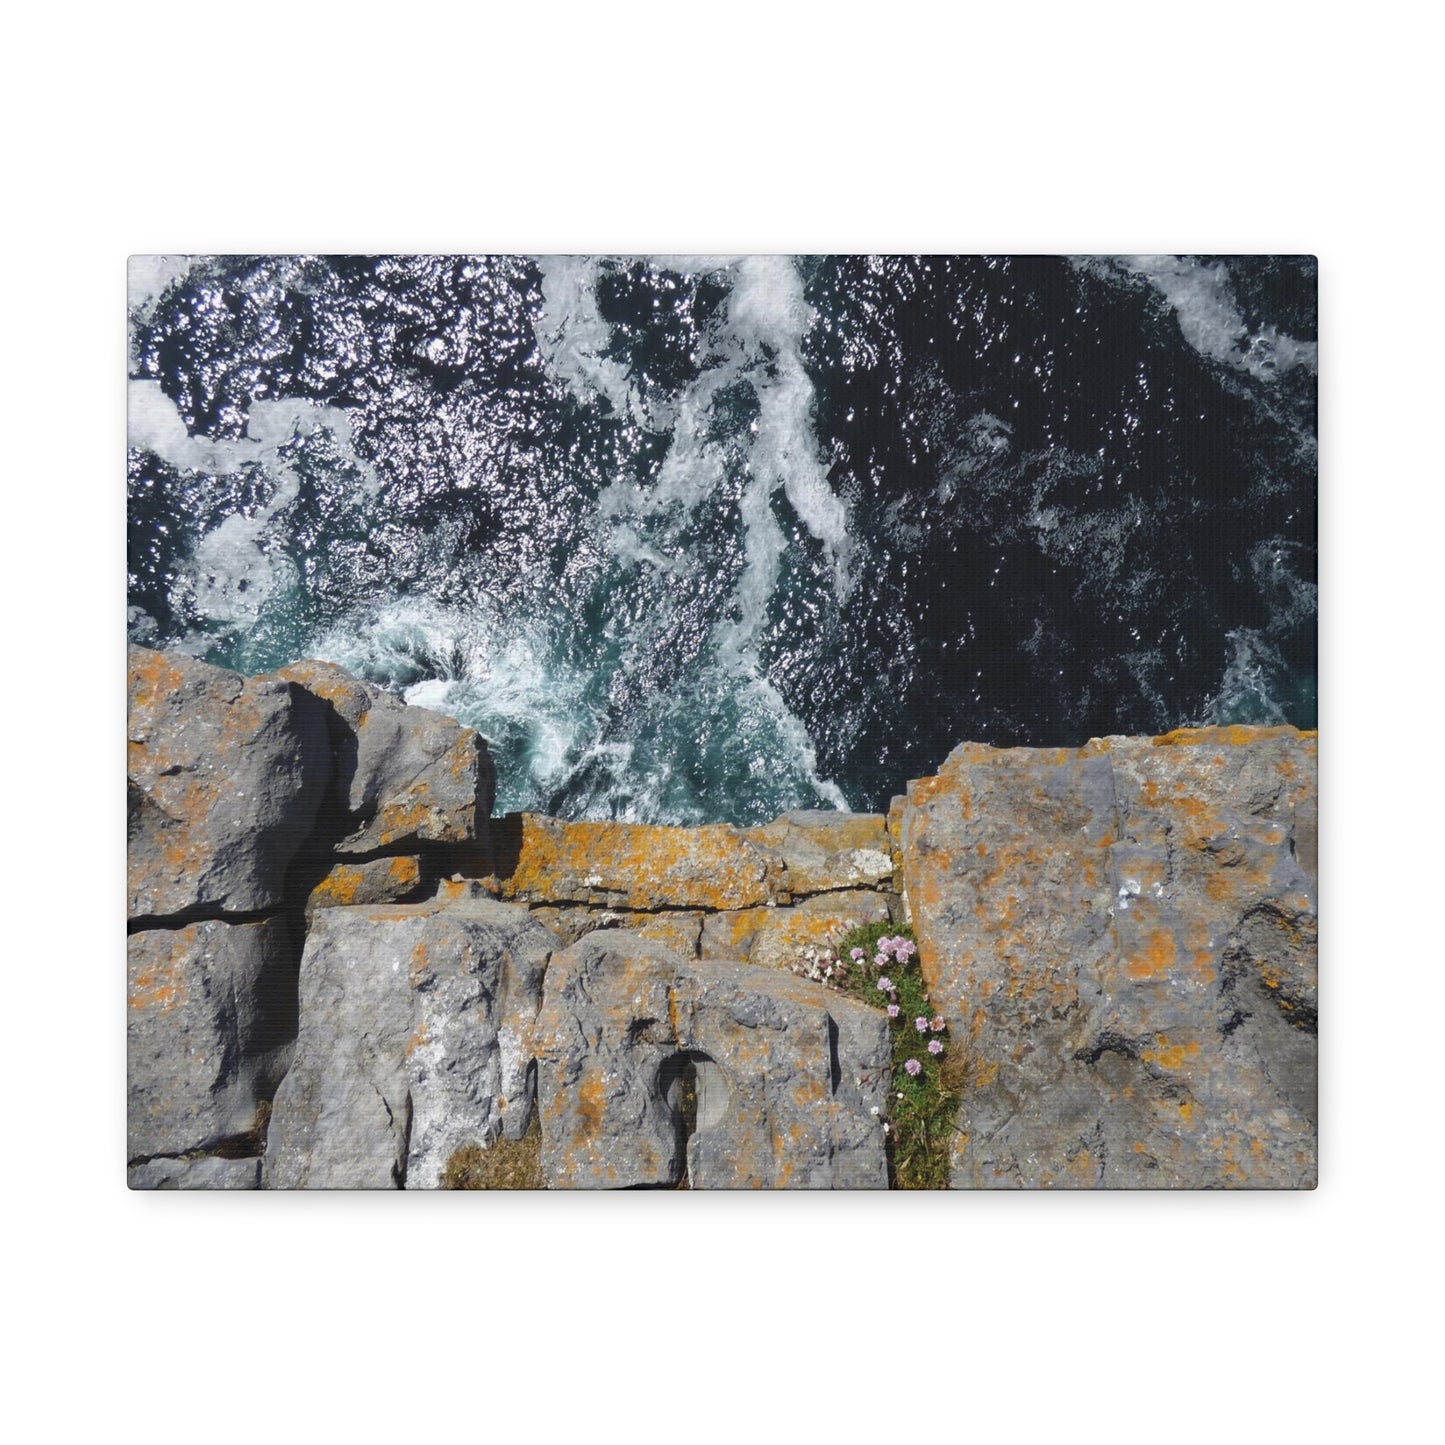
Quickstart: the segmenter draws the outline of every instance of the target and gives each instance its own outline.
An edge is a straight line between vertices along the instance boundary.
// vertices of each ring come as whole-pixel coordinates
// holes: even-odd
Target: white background
[[[1279,4],[955,6],[909,4],[531,7],[290,4],[12,10],[6,24],[4,333],[5,999],[7,1415],[20,1440],[151,1434],[216,1441],[593,1436],[1094,1439],[1161,1433],[1175,1440],[1410,1439],[1423,1432],[1438,1347],[1439,762],[1440,229],[1439,21],[1424,7]],[[134,251],[1312,251],[1320,256],[1323,838],[1322,1187],[1307,1196],[275,1197],[128,1195],[124,1186],[122,703],[125,257]]]

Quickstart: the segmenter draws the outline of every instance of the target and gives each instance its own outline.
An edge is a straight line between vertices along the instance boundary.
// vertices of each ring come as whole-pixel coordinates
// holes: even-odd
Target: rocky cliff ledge
[[[885,1187],[889,1036],[885,1013],[790,972],[800,953],[866,923],[914,924],[927,989],[949,1030],[962,1083],[950,1165],[953,1187],[1311,1187],[1315,1179],[1315,741],[1291,729],[1208,729],[1052,751],[963,745],[883,816],[798,811],[760,828],[673,828],[492,814],[494,769],[474,732],[314,661],[251,679],[183,657],[130,649],[128,1155],[133,1188],[437,1187],[461,1159],[530,1137],[549,1187]]]

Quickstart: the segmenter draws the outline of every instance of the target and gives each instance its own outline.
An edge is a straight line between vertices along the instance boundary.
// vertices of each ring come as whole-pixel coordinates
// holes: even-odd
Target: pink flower
[[[941,1016],[936,1016],[931,1022],[930,1027],[933,1032],[940,1032],[944,1030],[946,1026],[945,1021]]]
[[[888,957],[881,951],[875,955],[873,961],[875,966],[884,966],[888,961]]]
[[[886,977],[880,977],[877,981],[876,987],[879,991],[890,992],[893,990],[893,985],[891,980]]]
[[[930,1053],[937,1055],[943,1053],[943,1045],[938,1039],[931,1039],[927,1046]]]
[[[922,1071],[922,1064],[916,1059],[910,1058],[904,1064],[905,1071],[911,1076],[916,1076]]]
[[[859,947],[854,947],[850,952],[853,960],[857,961],[861,961],[865,956],[864,950]]]
[[[929,1020],[925,1017],[917,1017],[914,1021],[915,1027],[920,1033],[927,1032],[929,1027]]]
[[[900,1012],[900,1006],[895,1003],[890,1003],[887,1007],[886,1011],[889,1018],[897,1018]]]

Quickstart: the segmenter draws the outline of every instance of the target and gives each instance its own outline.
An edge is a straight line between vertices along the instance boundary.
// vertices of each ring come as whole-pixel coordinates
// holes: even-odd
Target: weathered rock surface
[[[1221,728],[1173,733],[1158,739],[1109,738],[1076,750],[995,749],[967,743],[952,753],[937,777],[911,784],[902,822],[903,863],[925,978],[969,1071],[952,1171],[954,1187],[1311,1187],[1316,1178],[1316,918],[1314,866],[1315,740],[1292,729]]]
[[[745,837],[779,854],[787,867],[787,887],[795,898],[826,891],[891,886],[893,863],[884,819],[881,815],[819,810],[797,810],[785,814],[767,825],[747,830]]]
[[[340,863],[334,866],[311,892],[306,903],[308,915],[321,908],[409,901],[416,899],[434,882],[428,876],[425,860],[418,855],[399,855],[358,863]]]
[[[584,906],[561,907],[539,906],[532,909],[532,916],[556,933],[562,946],[568,946],[587,934],[603,929],[627,929],[664,942],[687,957],[697,957],[705,914],[700,912],[670,910],[654,913],[589,908]]]
[[[538,1083],[544,1173],[553,1187],[666,1187],[676,1185],[686,1172],[694,1188],[886,1188],[885,1136],[871,1109],[884,1104],[889,1072],[887,1025],[882,1013],[801,980],[748,966],[687,960],[656,940],[611,930],[591,933],[552,959],[537,1029]]]
[[[416,842],[465,843],[485,834],[495,795],[495,770],[489,751],[475,732],[437,713],[408,705],[383,690],[355,678],[334,664],[307,660],[281,669],[276,676],[296,683],[331,706],[331,741],[336,752],[341,807],[340,838],[332,845],[338,854],[359,854]]]
[[[172,916],[199,907],[242,913],[272,909],[283,901],[287,867],[310,832],[330,779],[331,761],[323,707],[304,690],[280,678],[250,678],[179,655],[133,647],[129,648],[128,783],[128,913],[132,918]]]
[[[487,899],[462,899],[446,904],[350,907],[317,911],[300,966],[300,1030],[293,1064],[277,1094],[269,1129],[264,1177],[266,1188],[436,1188],[448,1157],[462,1145],[522,1136],[532,1113],[531,1032],[541,997],[543,971],[556,939],[525,910]]]
[[[564,822],[532,813],[521,817],[521,845],[514,871],[501,884],[504,897],[541,904],[574,903],[633,910],[742,908],[779,900],[784,870],[782,860],[729,825],[682,828],[610,822]]]
[[[128,1159],[203,1149],[252,1129],[261,1100],[269,1095],[287,1064],[292,1027],[294,943],[284,919],[253,923],[197,922],[178,929],[154,929],[131,935],[127,942]]]
[[[754,965],[772,969],[785,969],[796,963],[807,948],[836,944],[843,935],[858,925],[886,921],[890,918],[889,897],[875,891],[860,890],[833,892],[806,897],[793,907],[746,910],[709,916],[703,921],[702,956],[746,961]]]
[[[128,1169],[128,1186],[135,1190],[255,1190],[260,1188],[261,1158],[230,1159],[215,1157],[202,1157],[189,1159],[156,1158]]]
[[[801,811],[759,828],[672,828],[511,815],[491,826],[492,761],[475,733],[318,662],[251,679],[185,657],[132,648],[130,686],[129,1180],[133,1188],[233,1188],[270,1187],[433,1187],[458,1147],[523,1135],[540,1092],[545,1173],[564,1186],[883,1187],[888,1040],[883,1014],[787,973],[805,949],[835,943],[853,923],[913,920],[933,1004],[950,1022],[949,1062],[963,1067],[960,1133],[951,1164],[954,1186],[1311,1186],[1315,1180],[1316,838],[1314,737],[1285,729],[1216,728],[1048,751],[964,745],[882,816]],[[266,1162],[236,1157],[258,1150],[273,1093]]]

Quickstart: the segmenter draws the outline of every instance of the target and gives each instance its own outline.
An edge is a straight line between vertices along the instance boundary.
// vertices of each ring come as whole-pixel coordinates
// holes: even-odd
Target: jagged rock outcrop
[[[903,863],[925,978],[969,1070],[952,1170],[954,1187],[1310,1187],[1315,1181],[1316,1048],[1315,741],[1292,728],[1184,730],[1155,739],[1108,738],[1075,750],[1002,749],[967,743],[952,753],[936,777],[911,783],[901,825]]]
[[[356,679],[334,664],[306,660],[281,669],[277,676],[295,683],[330,705],[331,744],[336,760],[336,785],[341,816],[330,849],[339,856],[366,854],[383,848],[398,849],[413,842],[468,843],[484,837],[495,794],[495,769],[488,750],[475,731],[435,712],[407,705],[381,689]]]
[[[282,906],[287,870],[313,826],[330,779],[332,765],[323,704],[300,687],[281,678],[250,678],[182,656],[129,648],[128,777],[128,913],[132,918],[170,916],[197,909],[249,914]]]
[[[948,1068],[960,1094],[953,1186],[1312,1186],[1315,1176],[1315,740],[1291,729],[1211,729],[1049,750],[962,746],[881,816],[796,811],[759,828],[677,828],[514,815],[489,821],[494,780],[486,744],[471,731],[316,662],[251,680],[183,657],[134,649],[130,685],[129,1179],[134,1188],[434,1187],[458,1150],[521,1136],[538,1117],[543,1170],[552,1187],[883,1187],[890,1059],[884,1014],[787,971],[800,954],[866,922],[914,922],[932,1004],[948,1023]]]
[[[308,921],[319,911],[423,896],[461,855],[485,859],[495,775],[485,746],[474,732],[434,713],[408,706],[326,663],[302,663],[273,675],[250,678],[182,656],[133,647],[129,657],[129,864],[128,1153],[132,1187],[254,1187],[259,1169],[229,1155],[259,1150],[266,1111],[291,1059],[298,1028],[298,969]]]
[[[436,1187],[449,1156],[460,1147],[524,1134],[532,1111],[532,1028],[541,1000],[543,971],[556,939],[525,910],[486,899],[463,899],[451,903],[326,909],[315,915],[300,967],[300,1030],[293,1064],[276,1095],[268,1136],[264,1182],[268,1188],[333,1188]]]
[[[551,960],[537,1033],[543,1168],[552,1187],[673,1187],[686,1175],[693,1188],[884,1188],[887,1171],[881,1116],[890,1071],[887,1023],[880,1012],[792,977],[737,963],[712,963],[681,958],[663,943],[624,931],[592,933]]]

